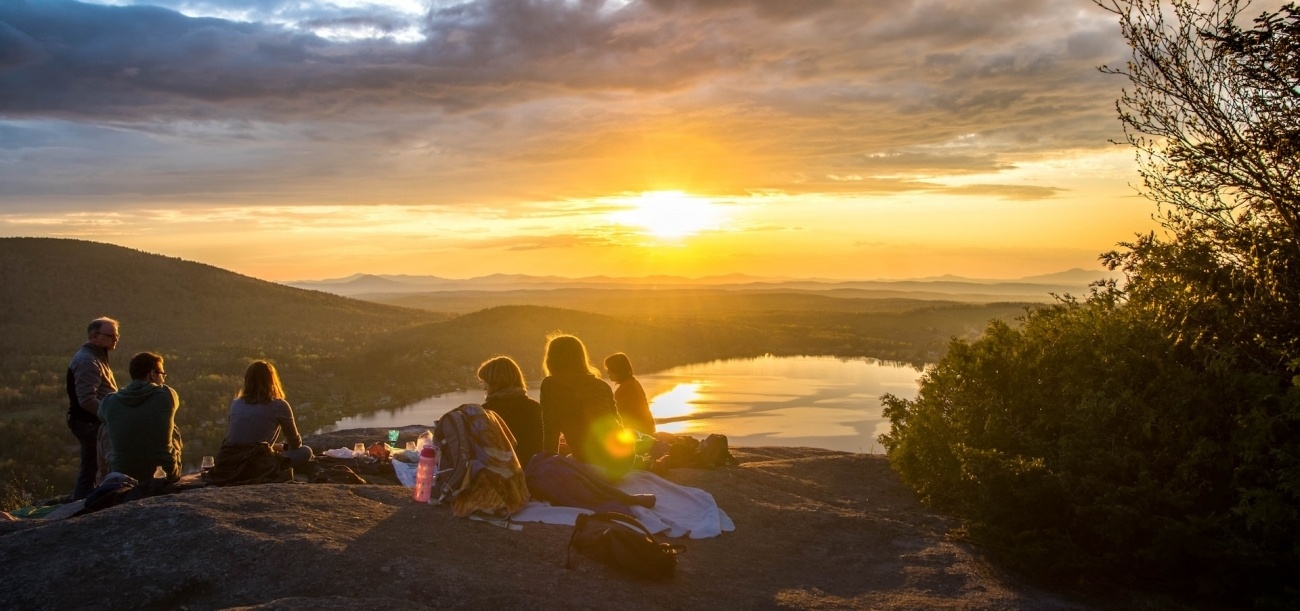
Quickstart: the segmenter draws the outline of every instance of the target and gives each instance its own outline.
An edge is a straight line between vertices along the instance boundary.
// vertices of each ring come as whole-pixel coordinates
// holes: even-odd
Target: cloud
[[[320,24],[361,24],[381,31],[401,28],[402,18],[387,9],[369,15],[355,9],[297,10],[293,20],[253,22],[191,17],[155,6],[101,6],[71,2],[18,0],[0,6],[0,19],[7,33],[0,84],[26,83],[24,88],[7,87],[0,110],[7,115],[118,116],[137,114],[208,117],[225,106],[296,118],[402,104],[464,110],[583,92],[672,91],[729,78],[725,85],[769,92],[769,104],[788,108],[811,97],[823,108],[853,107],[856,101],[909,99],[912,113],[932,108],[947,112],[1006,108],[1036,86],[1023,77],[1079,76],[1072,68],[1091,68],[1117,51],[1094,35],[1087,44],[1062,44],[1055,34],[1089,37],[1100,22],[1086,20],[1074,30],[1050,24],[1063,16],[1052,4],[1038,3],[1027,12],[1020,2],[900,2],[885,9],[883,3],[839,2],[678,1],[634,2],[611,12],[604,2],[478,0],[430,10],[421,23],[425,40],[404,45],[383,39],[330,41],[309,32]],[[303,5],[272,2],[223,3],[266,17]],[[972,82],[996,82],[1013,77],[1007,87],[964,88]],[[806,18],[799,21],[771,21],[771,16]],[[177,8],[212,4],[171,2]],[[902,81],[904,88],[880,87]],[[95,92],[90,99],[71,94]]]
[[[942,192],[957,195],[989,196],[1007,200],[1026,201],[1050,199],[1059,195],[1062,190],[1056,188],[1024,185],[973,184],[943,189]]]
[[[928,176],[1002,172],[1021,157],[1105,145],[1119,130],[1110,102],[1120,86],[1094,68],[1123,57],[1124,48],[1110,17],[1084,0],[908,0],[892,3],[845,0],[565,0],[436,2],[419,15],[381,4],[348,5],[264,0],[223,1],[169,0],[115,7],[64,1],[11,0],[0,4],[0,201],[6,206],[85,205],[84,201],[253,202],[274,197],[278,203],[461,204],[595,197],[626,191],[684,189],[716,195],[931,191]]]

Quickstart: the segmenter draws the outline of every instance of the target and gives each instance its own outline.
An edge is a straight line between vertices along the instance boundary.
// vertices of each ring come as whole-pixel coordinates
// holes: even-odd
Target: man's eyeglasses
[[[165,371],[155,370],[154,369],[153,373],[159,375],[160,377],[164,377],[168,374]]]
[[[120,334],[109,334],[96,331],[95,333],[103,336],[110,337],[116,340],[120,338]]]

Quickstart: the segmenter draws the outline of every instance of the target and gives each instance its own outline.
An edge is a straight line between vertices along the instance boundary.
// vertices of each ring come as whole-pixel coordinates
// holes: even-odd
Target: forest
[[[396,307],[283,286],[201,264],[100,243],[71,240],[0,238],[0,332],[7,338],[0,358],[0,506],[5,509],[68,492],[74,477],[78,449],[63,420],[68,404],[63,380],[69,359],[86,338],[86,324],[102,314],[120,320],[122,341],[110,358],[120,385],[129,379],[124,368],[132,353],[151,350],[165,357],[168,381],[182,397],[178,425],[184,438],[186,461],[216,452],[225,434],[227,410],[249,361],[266,358],[277,366],[301,427],[307,432],[349,416],[400,405],[432,395],[477,386],[473,372],[484,359],[504,353],[517,358],[530,380],[540,380],[541,354],[547,334],[558,330],[580,335],[594,355],[623,351],[636,355],[639,370],[647,373],[683,364],[766,354],[869,357],[921,365],[939,359],[951,337],[975,338],[989,319],[1013,321],[1031,305],[1020,303],[963,304],[954,302],[817,298],[760,294],[715,300],[676,295],[657,303],[651,295],[627,300],[624,308],[607,301],[590,310],[529,305],[495,307],[463,313]],[[683,307],[683,299],[708,306]]]

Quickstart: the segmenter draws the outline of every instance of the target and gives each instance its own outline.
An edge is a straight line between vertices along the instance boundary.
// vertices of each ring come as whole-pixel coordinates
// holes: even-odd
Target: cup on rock
[[[358,458],[364,456],[366,453],[366,447],[364,443],[355,443],[353,450],[354,458]]]

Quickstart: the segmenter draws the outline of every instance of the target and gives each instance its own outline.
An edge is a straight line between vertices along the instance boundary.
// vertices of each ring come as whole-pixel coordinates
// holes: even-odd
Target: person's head
[[[549,337],[546,347],[543,360],[543,373],[547,376],[559,374],[575,375],[580,374],[597,374],[598,372],[590,365],[587,351],[580,339],[571,335],[562,334]]]
[[[105,317],[100,317],[90,322],[87,328],[89,343],[107,350],[113,350],[116,346],[120,337],[119,332],[119,324],[116,320]]]
[[[132,356],[128,365],[128,371],[132,380],[142,380],[162,385],[165,381],[166,374],[163,363],[163,358],[157,354],[146,352],[141,352]]]
[[[485,391],[490,394],[509,388],[518,388],[526,391],[526,382],[520,368],[514,360],[506,356],[498,356],[483,362],[477,372],[478,378],[485,383]]]
[[[270,403],[274,400],[284,398],[284,394],[278,374],[272,364],[266,361],[258,360],[250,364],[246,371],[243,388],[238,396],[242,398],[245,403],[254,404]]]
[[[609,374],[610,379],[616,382],[620,382],[632,378],[634,375],[633,369],[629,359],[624,353],[619,352],[608,356],[604,361],[604,365]]]

